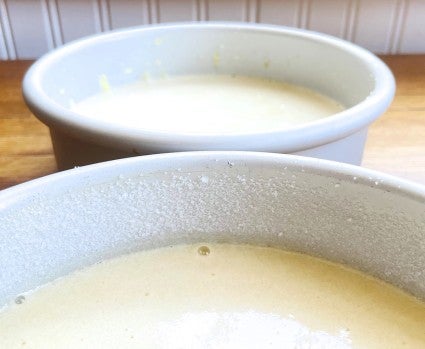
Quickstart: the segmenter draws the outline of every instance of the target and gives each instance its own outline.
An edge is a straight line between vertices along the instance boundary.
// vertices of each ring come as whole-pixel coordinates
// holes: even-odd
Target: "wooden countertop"
[[[382,57],[394,73],[397,83],[397,92],[393,103],[385,115],[371,126],[363,162],[363,166],[391,174],[425,184],[425,55],[413,56],[386,56]],[[26,61],[5,61],[0,63],[0,190],[19,183],[55,172],[56,168],[54,157],[47,127],[37,120],[26,107],[21,95],[21,82],[24,73],[32,62]]]

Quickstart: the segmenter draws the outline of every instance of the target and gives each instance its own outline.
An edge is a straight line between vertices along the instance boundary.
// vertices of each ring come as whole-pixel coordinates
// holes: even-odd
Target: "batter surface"
[[[73,110],[88,117],[142,129],[169,132],[211,134],[260,132],[286,128],[313,121],[343,111],[343,106],[333,100],[314,91],[298,86],[261,78],[224,75],[195,75],[146,80],[135,84],[112,88],[106,82],[104,76],[101,83],[105,91],[81,101],[73,106]]]
[[[106,261],[64,277],[16,299],[16,303],[0,311],[0,348],[91,348],[352,348],[425,348],[425,304],[389,285],[348,268],[301,254],[286,252],[282,250],[244,245],[214,244],[197,244],[176,246],[141,252]]]

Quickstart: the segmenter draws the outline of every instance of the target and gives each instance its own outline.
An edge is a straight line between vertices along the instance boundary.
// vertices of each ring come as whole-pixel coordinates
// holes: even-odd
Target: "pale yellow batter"
[[[193,76],[179,76],[157,79],[146,79],[136,84],[112,88],[107,81],[107,77],[103,76],[100,81],[104,91],[98,94],[81,101],[73,106],[73,110],[90,118],[105,120],[117,124],[124,124],[131,127],[148,130],[185,133],[216,134],[260,132],[287,128],[316,120],[343,111],[343,106],[333,100],[314,91],[302,87],[262,78],[224,75],[195,75]]]
[[[88,348],[233,348],[425,348],[425,304],[380,281],[344,267],[304,255],[274,249],[240,245],[214,244],[199,244],[170,247],[137,253],[101,263],[58,280],[18,299],[18,303],[0,312],[0,348]]]

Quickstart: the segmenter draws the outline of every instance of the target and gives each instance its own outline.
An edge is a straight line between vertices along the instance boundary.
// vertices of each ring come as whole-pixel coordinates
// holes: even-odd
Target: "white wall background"
[[[82,36],[118,28],[144,24],[180,21],[225,20],[270,23],[310,29],[328,33],[354,42],[377,53],[425,53],[425,0],[0,0],[0,60],[36,58],[49,50]]]

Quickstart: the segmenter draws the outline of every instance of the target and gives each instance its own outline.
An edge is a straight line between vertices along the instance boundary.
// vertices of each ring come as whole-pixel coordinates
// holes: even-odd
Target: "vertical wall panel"
[[[6,45],[5,39],[2,27],[0,24],[0,60],[6,60],[9,58]]]
[[[402,30],[401,40],[400,45],[400,53],[425,53],[425,0],[408,0],[408,6],[406,10],[406,15],[404,23],[404,30]]]
[[[247,0],[231,0],[233,1],[225,0],[208,0],[208,19],[214,21],[245,21],[247,16],[246,11]]]
[[[99,9],[96,1],[78,0],[58,0],[58,8],[63,38],[64,42],[68,42],[84,36],[96,33],[100,31],[100,26]]]
[[[43,19],[42,21],[44,25],[45,33],[45,37],[47,45],[47,51],[51,50],[55,48],[55,44],[53,36],[53,31],[51,23],[51,18],[49,12],[49,8],[48,1],[46,0],[41,0],[40,5],[41,3],[41,11]]]
[[[159,22],[159,4],[158,0],[148,0],[149,16],[149,21],[151,24],[155,24]]]
[[[407,10],[408,0],[396,0],[396,3],[391,31],[391,37],[389,51],[388,53],[395,54],[399,52],[400,50],[401,39],[405,24]]]
[[[149,11],[148,4],[147,0],[109,0],[109,4],[111,19],[111,25],[113,29],[139,25],[148,24],[149,22]]]
[[[18,1],[7,1],[6,5],[10,23],[12,30],[13,39],[17,58],[22,59],[31,58],[35,56],[39,56],[51,49],[51,34],[48,23],[46,23],[46,9],[40,0],[20,0]]]
[[[308,29],[309,29],[340,37],[343,37],[345,28],[346,11],[348,10],[348,0],[321,0],[319,1],[312,1],[310,8],[310,16],[308,20]]]
[[[159,5],[159,9],[158,22],[171,22],[186,21],[197,20],[197,4],[195,0],[178,0],[180,1],[172,0],[158,0]]]
[[[299,0],[299,2],[297,12],[297,18],[296,27],[305,29],[309,26],[308,22],[310,17],[310,13],[311,1],[313,0]]]
[[[283,25],[290,26],[296,26],[298,22],[299,1],[295,0],[259,0],[258,9],[258,18],[259,22],[271,24]]]
[[[208,17],[208,0],[196,0],[197,2],[197,19],[201,21],[206,21]]]
[[[0,0],[0,60],[22,58],[36,58],[47,51],[66,42],[91,34],[112,29],[151,23],[186,21],[195,20],[242,21],[266,23],[306,28],[345,38],[377,53],[425,53],[425,0]]]
[[[344,31],[342,37],[347,40],[352,41],[354,41],[355,32],[357,23],[358,10],[359,6],[359,1],[361,0],[348,0],[347,7],[344,17]]]
[[[12,53],[13,54],[9,54],[8,44],[13,47],[13,40],[11,34],[8,17],[6,6],[4,0],[0,0],[0,60],[14,59],[16,56],[13,48]]]
[[[57,0],[46,0],[47,10],[49,18],[52,37],[53,43],[55,47],[59,46],[63,44],[62,30],[61,29],[59,14],[57,4]]]
[[[390,47],[391,31],[391,27],[394,23],[394,19],[396,6],[396,0],[376,0],[372,1],[368,0],[360,0],[359,3],[357,19],[357,23],[354,34],[354,42],[368,49],[378,53],[384,53],[388,51]]]
[[[247,0],[246,5],[246,20],[249,22],[253,23],[258,22],[258,5],[259,1],[257,0]]]
[[[111,20],[109,4],[109,0],[97,0],[98,14],[100,22],[100,27],[101,31],[107,31],[111,29]]]

